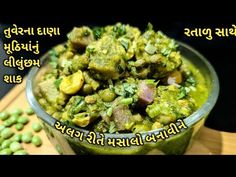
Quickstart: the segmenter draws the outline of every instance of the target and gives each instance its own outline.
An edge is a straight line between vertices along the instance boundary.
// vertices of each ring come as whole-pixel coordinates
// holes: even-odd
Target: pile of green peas
[[[41,139],[36,133],[41,131],[43,126],[39,123],[33,123],[31,127],[33,131],[34,132],[30,131],[20,134],[22,133],[15,133],[12,129],[13,125],[16,130],[16,132],[19,131],[23,130],[25,125],[29,123],[29,119],[28,117],[29,115],[33,115],[34,113],[32,109],[28,107],[24,112],[22,109],[16,108],[10,112],[4,111],[0,112],[0,119],[2,122],[0,125],[0,155],[28,155],[28,152],[23,148],[21,143],[31,143],[38,147],[42,145],[42,141]],[[27,116],[24,116],[24,114],[27,115]]]

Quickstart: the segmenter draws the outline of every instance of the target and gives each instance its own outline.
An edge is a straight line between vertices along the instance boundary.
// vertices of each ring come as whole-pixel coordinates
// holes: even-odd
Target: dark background
[[[155,30],[161,30],[169,36],[186,43],[192,46],[205,56],[211,63],[214,67],[218,75],[220,83],[220,94],[216,105],[209,116],[206,122],[206,126],[219,130],[232,132],[236,132],[236,118],[234,110],[235,106],[236,90],[234,86],[236,71],[236,58],[235,54],[236,50],[236,37],[223,37],[225,38],[216,37],[209,41],[204,38],[186,37],[184,34],[184,28],[199,27],[208,27],[213,29],[216,27],[231,27],[231,24],[236,24],[236,16],[218,14],[220,15],[204,14],[200,13],[192,15],[187,13],[183,15],[172,13],[168,15],[169,11],[163,12],[157,10],[155,11],[147,9],[144,4],[144,10],[134,9],[129,13],[125,8],[114,11],[112,9],[106,8],[95,11],[90,15],[83,13],[78,9],[72,13],[69,13],[61,11],[57,14],[53,13],[46,15],[42,10],[40,13],[34,16],[28,15],[31,13],[24,15],[20,14],[12,16],[2,14],[2,20],[0,17],[0,31],[6,25],[15,23],[19,26],[57,26],[61,28],[61,36],[50,38],[51,37],[27,38],[21,38],[21,40],[39,40],[41,55],[53,46],[66,40],[66,35],[74,26],[87,25],[101,25],[113,24],[119,21],[125,23],[136,26],[143,30],[145,29],[148,22],[152,23]],[[0,99],[13,85],[9,85],[5,84],[1,80]],[[1,78],[3,73],[10,73],[17,72],[19,71],[3,67],[1,61],[0,68]],[[2,51],[0,50],[0,54],[3,55]],[[27,57],[28,55],[20,54]]]

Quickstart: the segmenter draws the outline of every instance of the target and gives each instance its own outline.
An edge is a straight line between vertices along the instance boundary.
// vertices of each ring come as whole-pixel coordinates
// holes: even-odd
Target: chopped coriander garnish
[[[97,27],[93,28],[93,34],[96,40],[100,38],[101,38],[101,37],[104,32],[104,28],[100,27]]]
[[[146,31],[151,30],[153,29],[153,25],[149,22],[147,26]]]
[[[131,97],[135,94],[136,90],[136,88],[135,84],[134,84],[122,83],[124,84],[114,87],[116,89],[114,90],[116,94],[122,96],[126,98]]]
[[[149,54],[152,55],[156,52],[157,48],[149,42],[146,46],[144,50]]]
[[[115,122],[111,121],[109,125],[109,133],[113,133],[117,131],[117,130]]]
[[[174,40],[172,39],[169,45],[167,46],[171,49],[176,49],[178,46]]]
[[[127,51],[129,46],[129,41],[127,39],[123,38],[120,40],[121,45],[125,48],[126,52]]]
[[[185,87],[181,86],[183,87],[180,87],[180,92],[178,96],[177,97],[178,100],[184,98],[187,94]]]
[[[58,78],[60,79],[56,79],[54,82],[55,87],[58,89],[59,89],[60,84],[62,80],[62,78]]]
[[[116,37],[119,37],[125,34],[126,34],[126,29],[124,24],[119,24],[113,27],[113,31],[115,32]]]
[[[189,77],[185,80],[193,86],[196,86],[196,82],[194,78],[193,77]]]
[[[51,50],[49,53],[50,57],[49,65],[50,64],[52,68],[56,69],[57,67],[57,54],[55,50]]]
[[[189,93],[191,89],[187,87],[184,87],[186,92],[187,95]]]
[[[161,52],[163,56],[167,56],[167,58],[170,54],[171,52],[172,51],[166,48],[163,48],[161,51]]]

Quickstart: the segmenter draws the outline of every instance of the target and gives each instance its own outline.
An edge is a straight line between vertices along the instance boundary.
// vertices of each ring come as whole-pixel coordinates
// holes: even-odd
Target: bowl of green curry
[[[68,39],[65,43],[57,45],[41,58],[42,68],[32,68],[28,76],[26,91],[28,100],[38,117],[43,123],[48,137],[55,146],[60,154],[183,154],[190,145],[193,137],[204,123],[208,115],[216,103],[219,91],[218,79],[215,71],[209,62],[198,52],[189,46],[168,37],[160,31],[155,31],[150,23],[143,33],[136,27],[125,24],[118,23],[110,26],[90,28],[86,26],[76,27],[67,35]]]

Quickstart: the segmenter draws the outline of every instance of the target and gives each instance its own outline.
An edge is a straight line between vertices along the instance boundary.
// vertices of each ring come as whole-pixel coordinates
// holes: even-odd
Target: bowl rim
[[[212,87],[207,99],[203,105],[197,110],[189,116],[183,119],[182,119],[187,127],[191,127],[192,126],[203,118],[208,113],[212,110],[215,105],[218,98],[219,92],[219,82],[218,77],[215,70],[208,60],[200,53],[192,47],[187,44],[183,43],[184,42],[177,41],[180,47],[184,47],[185,48],[197,56],[206,67],[209,71],[212,77]],[[37,116],[49,125],[54,128],[56,121],[59,121],[61,124],[65,124],[64,123],[54,118],[45,111],[44,110],[38,102],[34,94],[33,87],[33,80],[40,68],[36,67],[32,67],[27,77],[26,88],[26,96],[29,103],[32,108],[35,112]],[[120,133],[116,134],[106,133],[102,133],[105,137],[106,138],[120,138],[124,137],[127,138],[131,138],[135,136],[135,133]],[[138,133],[142,136],[142,137],[152,133],[157,134],[165,128],[160,128],[158,129]],[[92,130],[88,130],[71,125],[67,126],[70,127],[78,131],[88,134]],[[48,56],[49,51],[42,56],[40,60],[41,62],[45,60]],[[99,136],[100,132],[94,132]]]

